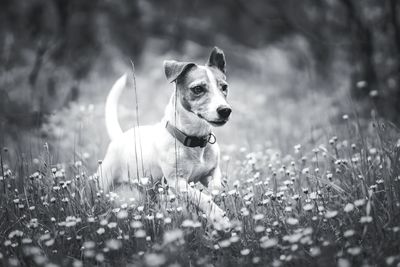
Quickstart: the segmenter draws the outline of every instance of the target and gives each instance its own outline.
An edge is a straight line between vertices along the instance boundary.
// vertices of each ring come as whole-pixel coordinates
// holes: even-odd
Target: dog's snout
[[[232,109],[226,106],[222,106],[217,108],[217,112],[221,118],[227,119],[230,115],[232,111]]]

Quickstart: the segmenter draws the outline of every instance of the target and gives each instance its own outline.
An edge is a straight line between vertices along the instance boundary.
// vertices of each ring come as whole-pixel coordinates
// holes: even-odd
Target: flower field
[[[0,262],[2,266],[198,266],[367,266],[398,266],[400,259],[400,146],[398,131],[391,124],[375,119],[362,129],[356,119],[343,115],[343,128],[338,127],[336,136],[326,136],[326,142],[314,145],[308,144],[294,145],[291,155],[285,155],[265,144],[252,151],[245,147],[222,153],[222,168],[227,184],[223,192],[209,192],[226,212],[231,222],[230,229],[223,229],[207,221],[207,216],[197,209],[195,204],[188,202],[184,194],[176,196],[160,186],[147,190],[143,199],[129,199],[122,201],[114,193],[104,194],[98,186],[97,177],[88,171],[82,161],[66,164],[53,163],[49,147],[45,144],[41,153],[28,159],[21,157],[20,165],[8,161],[8,148],[2,150],[0,193]],[[137,179],[133,179],[132,186],[137,186]],[[146,184],[147,178],[142,178],[141,184]]]

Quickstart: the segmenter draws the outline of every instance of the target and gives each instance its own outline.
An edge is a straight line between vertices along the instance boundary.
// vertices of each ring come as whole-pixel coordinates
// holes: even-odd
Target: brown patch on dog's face
[[[221,116],[217,109],[221,109],[221,107],[230,109],[230,107],[226,100],[228,92],[228,85],[226,81],[226,77],[222,71],[215,67],[194,65],[176,80],[179,100],[183,107],[187,110],[194,113],[199,117],[205,120],[214,126],[220,126],[224,124],[228,121],[229,116]]]

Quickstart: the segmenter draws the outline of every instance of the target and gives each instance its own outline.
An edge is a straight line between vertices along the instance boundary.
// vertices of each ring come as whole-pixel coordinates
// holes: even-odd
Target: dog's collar
[[[188,147],[201,147],[201,148],[205,147],[208,143],[213,144],[216,142],[216,138],[214,134],[210,132],[210,133],[206,135],[201,137],[193,136],[189,136],[184,133],[171,124],[167,120],[166,124],[166,128],[167,130],[170,134],[184,145]]]

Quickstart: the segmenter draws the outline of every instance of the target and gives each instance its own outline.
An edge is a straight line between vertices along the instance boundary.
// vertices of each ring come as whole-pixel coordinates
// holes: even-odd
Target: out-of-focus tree
[[[400,107],[399,73],[400,69],[400,40],[399,1],[395,0],[372,1],[342,0],[303,1],[293,0],[221,0],[217,1],[205,0],[188,1],[184,0],[159,1],[129,0],[118,1],[96,0],[90,1],[68,0],[34,0],[30,1],[0,0],[0,22],[1,68],[9,72],[20,66],[27,66],[29,70],[25,78],[35,97],[44,105],[38,112],[43,115],[52,108],[46,108],[47,101],[43,99],[59,97],[59,80],[53,72],[42,70],[47,66],[65,69],[73,81],[62,105],[79,98],[80,92],[79,82],[88,75],[101,54],[111,45],[140,64],[140,56],[148,38],[156,37],[163,40],[163,45],[159,49],[181,51],[186,41],[190,40],[205,46],[213,46],[222,40],[254,48],[261,48],[278,43],[290,36],[302,36],[311,50],[313,57],[309,60],[315,63],[315,69],[321,78],[328,81],[332,74],[332,65],[340,61],[351,67],[352,91],[354,98],[361,98],[378,93],[376,104],[383,113],[395,120],[399,117]],[[38,80],[47,80],[44,91],[38,84]],[[7,94],[7,83],[3,83],[1,90]],[[305,67],[299,64],[299,68]]]

